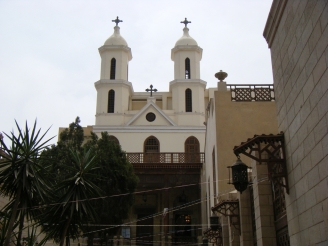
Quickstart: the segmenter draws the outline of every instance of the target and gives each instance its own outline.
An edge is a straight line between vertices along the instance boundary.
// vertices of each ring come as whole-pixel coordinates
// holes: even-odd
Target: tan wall
[[[288,176],[290,188],[290,194],[286,196],[287,215],[291,245],[314,245],[328,242],[328,130],[328,69],[328,4],[327,0],[314,1],[310,0],[289,0],[284,8],[277,3],[286,1],[274,1],[268,19],[264,35],[271,47],[272,64],[276,96],[279,130],[285,132],[287,159]],[[279,12],[283,13],[280,22],[277,17]],[[274,30],[278,28],[276,33],[269,30]]]
[[[229,175],[227,166],[231,166],[236,161],[236,157],[233,153],[233,147],[241,143],[254,136],[254,134],[278,134],[276,115],[275,102],[232,102],[230,91],[214,91],[215,99],[216,121],[217,155],[216,159],[218,164],[217,173],[218,171],[218,187],[219,191],[223,191],[233,188],[228,183],[227,179]],[[240,157],[246,165],[251,166],[251,159],[243,156]],[[219,180],[225,180],[224,182]]]

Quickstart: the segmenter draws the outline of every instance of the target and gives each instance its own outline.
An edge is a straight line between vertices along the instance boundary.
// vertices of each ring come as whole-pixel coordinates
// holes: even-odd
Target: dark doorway
[[[136,241],[136,245],[153,245],[153,219],[152,214],[148,214],[144,213],[142,214],[138,214],[137,228],[136,235],[137,236]]]
[[[190,214],[189,213],[185,213],[183,214],[175,214],[174,219],[175,217],[175,224],[174,239],[174,243],[178,243],[181,245],[187,245],[192,244],[196,242],[192,228],[191,222],[192,218]]]

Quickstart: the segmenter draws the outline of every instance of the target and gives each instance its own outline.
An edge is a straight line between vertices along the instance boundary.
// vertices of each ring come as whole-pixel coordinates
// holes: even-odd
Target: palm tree
[[[94,170],[97,169],[95,160],[95,156],[91,156],[91,150],[86,151],[70,150],[71,154],[71,163],[65,166],[65,171],[68,175],[66,179],[59,181],[54,190],[55,197],[52,198],[53,205],[48,205],[44,213],[40,222],[43,227],[43,231],[47,234],[47,238],[52,238],[62,246],[66,240],[66,244],[68,244],[70,238],[75,239],[79,236],[81,226],[91,220],[94,220],[96,216],[94,209],[89,199],[96,196],[100,196],[100,189],[90,180],[95,180],[95,174]]]
[[[41,152],[47,145],[51,138],[43,142],[42,141],[49,129],[42,135],[40,133],[41,129],[36,130],[36,120],[31,131],[26,121],[24,132],[19,126],[16,120],[15,122],[18,132],[17,136],[12,132],[4,135],[10,140],[11,144],[9,148],[5,143],[1,137],[0,140],[0,193],[10,198],[10,201],[5,208],[6,211],[10,213],[4,245],[8,246],[13,233],[14,225],[19,216],[20,220],[21,229],[25,218],[33,218],[39,210],[29,208],[33,207],[39,204],[40,201],[43,200],[50,190],[40,173],[42,171],[43,167],[39,165],[39,160]],[[18,236],[18,245],[20,240],[21,230]]]

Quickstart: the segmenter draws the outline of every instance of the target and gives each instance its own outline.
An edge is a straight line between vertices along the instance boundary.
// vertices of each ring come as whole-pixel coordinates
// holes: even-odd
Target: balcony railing
[[[127,158],[130,163],[161,163],[168,164],[195,163],[204,163],[205,159],[204,153],[165,153],[161,152],[163,153],[126,153]]]
[[[275,99],[274,88],[273,84],[259,84],[255,85],[239,84],[227,84],[227,87],[230,88],[231,94],[231,100],[234,101],[274,101]]]

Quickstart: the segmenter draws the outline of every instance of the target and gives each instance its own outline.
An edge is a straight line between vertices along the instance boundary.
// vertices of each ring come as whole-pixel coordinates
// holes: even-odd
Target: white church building
[[[174,64],[174,77],[172,81],[168,81],[169,91],[165,92],[157,91],[152,85],[144,92],[135,92],[132,83],[128,81],[129,63],[132,59],[132,52],[126,41],[120,34],[119,21],[118,17],[115,21],[114,32],[99,49],[101,60],[101,69],[100,80],[94,83],[97,93],[96,120],[92,131],[98,135],[102,132],[108,132],[112,138],[121,145],[140,180],[137,192],[145,191],[135,196],[135,202],[126,225],[122,230],[123,236],[131,241],[132,245],[160,245],[158,242],[177,242],[196,243],[202,241],[202,230],[197,227],[201,223],[201,173],[203,168],[206,125],[204,125],[207,104],[209,100],[209,91],[200,76],[200,63],[203,51],[189,34],[187,18],[183,22],[184,26],[182,37],[177,40],[171,51],[171,58]],[[169,209],[167,215],[163,217],[162,212],[165,208]]]

